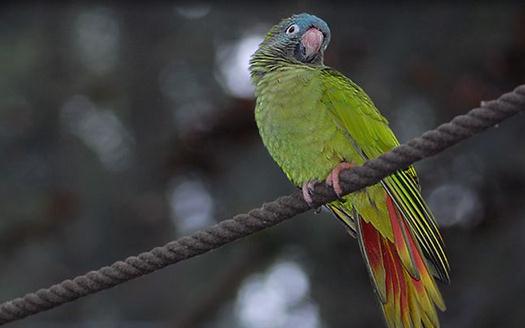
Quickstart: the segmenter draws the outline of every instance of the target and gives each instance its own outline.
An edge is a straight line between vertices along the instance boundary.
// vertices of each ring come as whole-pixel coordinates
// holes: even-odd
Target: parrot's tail
[[[357,218],[357,233],[360,246],[384,313],[388,328],[429,327],[439,327],[439,323],[436,308],[445,311],[445,304],[433,278],[429,271],[425,260],[419,247],[416,243],[403,217],[397,209],[392,199],[387,194],[386,198],[388,212],[392,227],[394,238],[393,242],[382,236],[373,226],[361,217]]]

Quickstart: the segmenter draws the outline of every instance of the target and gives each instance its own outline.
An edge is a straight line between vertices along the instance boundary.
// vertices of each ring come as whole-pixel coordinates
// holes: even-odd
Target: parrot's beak
[[[310,58],[319,52],[324,39],[323,33],[318,29],[314,27],[310,27],[303,35],[301,41],[302,45],[304,48],[304,54],[306,58]]]

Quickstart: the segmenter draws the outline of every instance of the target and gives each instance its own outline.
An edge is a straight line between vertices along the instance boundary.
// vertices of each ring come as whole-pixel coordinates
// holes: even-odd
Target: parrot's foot
[[[309,206],[312,207],[313,204],[312,193],[314,190],[315,184],[319,182],[315,180],[311,180],[303,184],[302,189],[302,194],[304,199]]]
[[[340,183],[339,175],[342,170],[349,169],[352,167],[352,164],[347,162],[341,162],[332,170],[326,179],[326,184],[327,184],[332,187],[334,191],[339,198],[341,197],[343,192]]]

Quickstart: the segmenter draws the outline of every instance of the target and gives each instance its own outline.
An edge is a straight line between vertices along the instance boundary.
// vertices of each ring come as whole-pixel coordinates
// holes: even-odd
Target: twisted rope
[[[155,271],[170,265],[207,252],[281,222],[310,209],[298,190],[290,195],[281,197],[245,214],[240,214],[214,225],[151,250],[101,268],[70,280],[66,280],[52,286],[0,304],[0,324],[11,322],[56,307],[84,296],[104,290]],[[340,177],[342,188],[345,194],[351,193],[376,183],[393,172],[405,168],[416,161],[436,154],[457,143],[497,124],[521,111],[525,111],[525,85],[521,85],[512,92],[507,93],[494,100],[482,103],[481,107],[473,109],[466,114],[457,116],[453,120],[423,134],[373,160],[369,160],[362,166],[342,171]],[[338,198],[330,187],[323,183],[319,183],[314,187],[313,208],[325,204]]]

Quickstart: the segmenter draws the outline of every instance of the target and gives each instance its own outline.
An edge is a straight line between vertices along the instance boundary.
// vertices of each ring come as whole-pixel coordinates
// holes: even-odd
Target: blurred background
[[[364,87],[389,120],[402,142],[525,82],[525,7],[517,3],[435,4],[424,6],[408,3],[393,5],[291,1],[277,4],[207,3],[101,4],[0,4],[0,300],[7,300],[138,253],[257,206],[294,190],[262,146],[253,118],[254,101],[247,70],[248,60],[267,29],[283,17],[306,10],[325,19],[332,28],[332,42],[325,61]],[[382,327],[382,321],[357,244],[327,212],[309,213],[208,254],[13,324],[8,327],[126,327],[293,328]],[[431,159],[417,163],[424,193],[443,228],[452,267],[452,284],[442,288],[449,310],[441,315],[443,327],[523,327],[525,284],[525,206],[525,115],[518,116]]]

